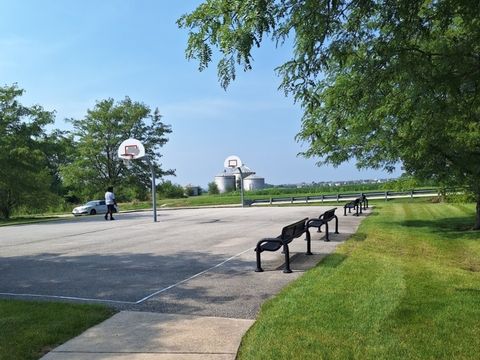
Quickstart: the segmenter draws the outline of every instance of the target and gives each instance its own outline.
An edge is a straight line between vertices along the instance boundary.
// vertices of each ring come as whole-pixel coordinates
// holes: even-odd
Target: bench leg
[[[307,249],[306,255],[312,255],[311,248],[311,238],[310,233],[307,229],[306,233]]]
[[[263,269],[261,267],[261,260],[260,253],[259,249],[255,249],[256,255],[256,268],[255,272],[263,272]]]
[[[344,208],[344,216],[346,216],[346,208]]]
[[[338,218],[335,214],[335,234],[339,234],[338,229]]]
[[[284,246],[285,260],[285,266],[283,272],[286,273],[292,273],[292,270],[290,268],[289,254],[289,250],[288,245],[286,245]]]
[[[326,230],[325,230],[326,232],[325,241],[330,241],[329,238],[329,228],[328,223],[329,222],[325,223]]]

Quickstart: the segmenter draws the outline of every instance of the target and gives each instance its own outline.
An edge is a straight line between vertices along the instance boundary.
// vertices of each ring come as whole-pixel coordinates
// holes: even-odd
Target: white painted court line
[[[190,277],[180,281],[174,284],[159,290],[137,301],[135,304],[139,304],[149,299],[154,296],[166,291],[195,278],[203,274],[216,268],[221,266],[231,260],[245,253],[254,249],[256,247],[253,247],[234,255],[218,264],[200,272]]]
[[[97,302],[109,303],[126,304],[131,304],[133,305],[140,304],[150,298],[184,283],[223,265],[233,259],[245,253],[254,249],[256,247],[252,247],[248,249],[230,257],[227,259],[211,267],[196,274],[169,286],[159,290],[137,301],[125,301],[106,299],[85,298],[81,297],[49,295],[32,294],[24,293],[4,293],[0,292],[0,296],[1,295],[16,297],[29,297],[46,298],[68,300],[86,301]]]
[[[64,296],[50,295],[30,294],[24,293],[26,294],[10,293],[0,293],[0,295],[14,296],[19,297],[28,297],[49,298],[57,299],[70,300],[80,300],[85,301],[100,302],[113,303],[132,304],[136,304],[136,302],[126,301],[113,300],[107,299],[100,299],[86,298],[78,297]]]

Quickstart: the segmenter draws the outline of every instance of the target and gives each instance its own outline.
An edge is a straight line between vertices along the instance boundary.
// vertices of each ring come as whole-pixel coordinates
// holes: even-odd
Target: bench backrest
[[[359,205],[360,201],[360,200],[358,197],[357,199],[350,201],[344,205],[344,207],[357,206]]]
[[[309,218],[304,219],[297,222],[284,227],[282,230],[281,238],[284,242],[288,243],[292,241],[294,239],[300,236],[307,231],[306,223],[308,219]]]
[[[324,212],[320,217],[321,218],[326,221],[329,221],[335,217],[335,212],[336,208],[334,208]]]

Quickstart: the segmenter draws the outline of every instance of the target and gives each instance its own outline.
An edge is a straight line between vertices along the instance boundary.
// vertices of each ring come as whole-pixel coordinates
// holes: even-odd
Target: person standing
[[[115,196],[113,192],[113,187],[111,186],[109,187],[108,187],[106,192],[105,195],[105,202],[107,206],[107,212],[105,215],[105,220],[108,220],[108,215],[110,215],[110,220],[114,220],[113,215],[113,213],[115,209],[116,201]]]

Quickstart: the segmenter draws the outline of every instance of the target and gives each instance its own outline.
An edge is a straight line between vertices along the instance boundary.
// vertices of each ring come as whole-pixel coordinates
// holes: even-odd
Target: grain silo
[[[263,189],[265,186],[265,178],[254,175],[251,175],[243,179],[244,187],[244,189],[248,191],[252,190],[256,190]]]
[[[215,182],[217,186],[220,193],[230,192],[231,191],[235,190],[235,175],[228,173],[224,172],[215,176],[214,182]]]

